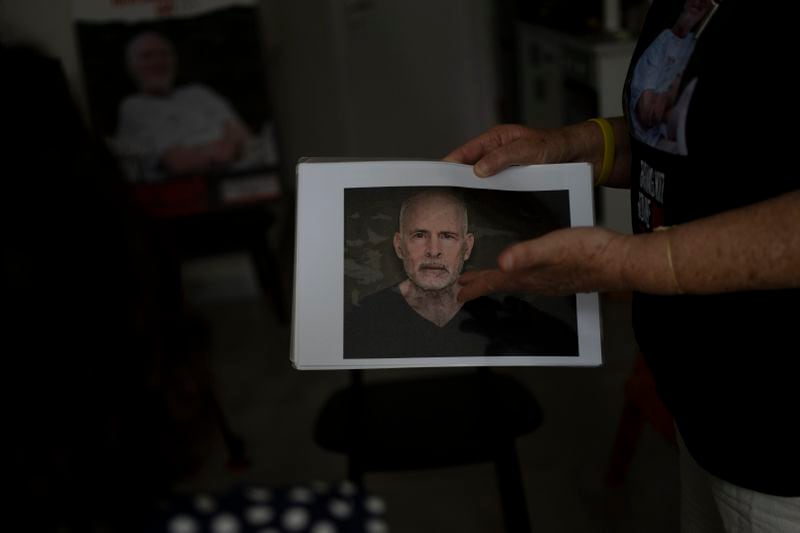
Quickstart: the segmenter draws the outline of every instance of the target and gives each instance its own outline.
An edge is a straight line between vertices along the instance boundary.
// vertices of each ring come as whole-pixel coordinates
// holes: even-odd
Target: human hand
[[[216,166],[223,166],[234,162],[238,160],[243,156],[249,138],[249,133],[245,126],[238,122],[231,120],[227,120],[223,126],[223,135],[218,139],[207,145],[207,151],[212,164]]]
[[[461,286],[458,299],[463,302],[491,293],[500,292],[523,292],[554,296],[559,296],[585,292],[627,289],[622,274],[622,265],[625,258],[625,242],[628,237],[602,228],[587,227],[556,230],[538,238],[514,244],[503,251],[498,258],[499,270],[466,271],[458,280]]]
[[[161,166],[171,175],[176,176],[181,176],[205,171],[207,163],[207,158],[197,148],[178,145],[169,148],[161,155],[160,162]]]
[[[216,168],[223,167],[238,158],[239,150],[233,143],[223,138],[203,145],[193,146],[179,146],[171,147],[163,153],[160,160],[163,167],[171,176],[183,176],[193,174],[203,174],[211,171]]]
[[[506,124],[494,127],[449,153],[443,160],[447,161],[468,164],[473,164],[475,174],[480,177],[487,177],[495,174],[512,165],[536,164],[568,162],[574,160],[573,142],[568,128],[550,129],[534,129],[514,124]]]
[[[205,148],[207,154],[211,165],[218,166],[223,166],[235,161],[238,159],[241,152],[241,147],[235,140],[224,135],[223,137],[208,144]]]

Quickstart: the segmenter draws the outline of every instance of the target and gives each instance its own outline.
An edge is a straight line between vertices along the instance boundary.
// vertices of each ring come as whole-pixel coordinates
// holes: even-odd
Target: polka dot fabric
[[[163,513],[159,515],[157,531],[164,533],[389,533],[389,528],[386,519],[386,503],[378,496],[365,493],[352,483],[347,481],[331,483],[316,481],[311,483],[277,489],[258,485],[241,485],[221,495],[199,494],[176,496],[166,503]]]

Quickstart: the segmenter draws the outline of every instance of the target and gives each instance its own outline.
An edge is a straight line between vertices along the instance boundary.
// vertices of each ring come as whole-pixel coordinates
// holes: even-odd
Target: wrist
[[[608,181],[613,171],[615,164],[616,152],[616,138],[613,125],[605,118],[598,117],[587,120],[593,123],[599,128],[601,136],[601,154],[599,158],[599,164],[595,163],[595,175],[594,186],[600,186],[605,185]]]
[[[676,271],[671,236],[668,231],[655,231],[654,233],[625,236],[619,251],[621,262],[619,269],[619,277],[626,289],[652,294],[667,295],[682,294],[683,290]]]

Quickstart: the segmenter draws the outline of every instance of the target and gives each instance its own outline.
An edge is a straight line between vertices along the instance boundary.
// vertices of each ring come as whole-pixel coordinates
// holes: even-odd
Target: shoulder
[[[134,114],[149,106],[149,99],[142,95],[138,94],[134,94],[126,97],[122,100],[119,106],[120,112],[122,114]]]
[[[667,48],[669,48],[672,43],[679,39],[673,33],[670,29],[664,29],[653,38],[646,46],[641,54],[640,61],[650,60],[654,60],[655,57],[662,55]]]
[[[398,285],[392,285],[362,298],[359,301],[353,308],[353,312],[363,312],[369,310],[381,309],[385,306],[405,302]]]
[[[344,314],[345,328],[354,328],[362,331],[382,329],[387,323],[387,317],[398,318],[411,310],[396,285],[388,287],[362,298],[361,300]]]
[[[152,127],[153,121],[158,114],[156,106],[152,100],[145,96],[136,94],[127,97],[120,103],[118,113],[118,133],[123,134],[129,134],[142,129],[146,129]]]
[[[213,93],[214,91],[204,84],[200,83],[188,83],[181,86],[175,90],[176,93],[181,94],[204,94]]]
[[[375,357],[382,353],[384,357],[389,353],[402,352],[401,344],[408,336],[400,326],[404,321],[397,318],[404,316],[403,306],[407,307],[404,299],[394,285],[363,298],[344,315],[343,326],[343,333],[344,351],[347,357]]]
[[[633,55],[634,59],[646,54],[644,53],[652,54],[654,50],[653,44],[668,37],[667,33],[671,33],[671,27],[682,9],[682,3],[671,1],[663,1],[655,0],[648,9],[646,18],[637,39],[636,50]]]
[[[208,86],[198,83],[193,83],[191,84],[184,85],[175,90],[176,97],[183,99],[193,99],[198,100],[202,99],[209,100],[207,99],[217,100],[220,98],[214,90]]]

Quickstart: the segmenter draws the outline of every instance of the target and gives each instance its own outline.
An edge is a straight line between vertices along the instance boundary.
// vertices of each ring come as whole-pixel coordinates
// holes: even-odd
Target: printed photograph
[[[532,355],[569,357],[578,355],[577,315],[575,296],[557,298],[514,294],[500,294],[481,297],[462,304],[457,301],[459,275],[466,270],[495,268],[497,255],[510,244],[539,236],[570,224],[569,190],[531,191],[486,190],[457,187],[368,187],[344,189],[344,255],[343,350],[345,359],[421,357]]]
[[[659,33],[643,52],[632,71],[629,97],[632,123],[635,136],[644,143],[666,152],[686,155],[688,151],[686,140],[686,114],[697,83],[697,78],[686,79],[685,70],[700,37],[705,23],[716,8],[711,0],[685,0],[683,7],[673,24]]]
[[[275,130],[267,92],[267,70],[262,53],[263,48],[256,7],[221,1],[205,3],[208,9],[189,13],[172,12],[169,16],[131,17],[126,13],[136,7],[123,3],[106,8],[101,14],[76,20],[75,26],[93,126],[117,156],[131,183],[156,183],[189,176],[241,175],[275,167],[279,161]]]

